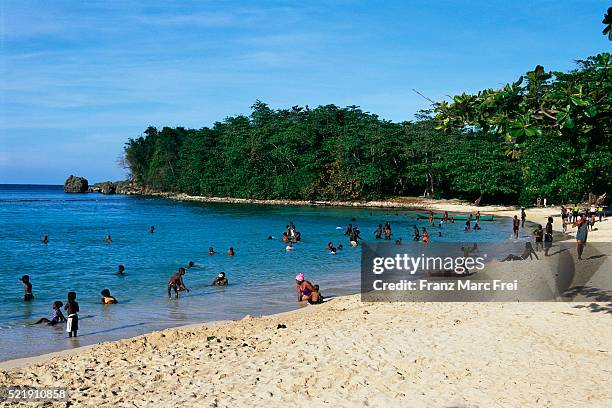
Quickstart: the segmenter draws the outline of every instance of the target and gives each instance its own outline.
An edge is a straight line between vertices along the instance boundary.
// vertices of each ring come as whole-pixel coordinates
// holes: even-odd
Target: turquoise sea
[[[336,226],[345,227],[354,218],[366,240],[373,240],[373,231],[378,223],[391,222],[395,238],[411,239],[413,225],[426,226],[427,220],[417,220],[412,212],[399,210],[189,203],[146,197],[90,194],[64,194],[61,186],[0,185],[0,279],[4,292],[0,299],[0,361],[39,354],[136,335],[163,328],[191,323],[242,318],[248,314],[255,316],[297,309],[294,275],[303,271],[307,279],[320,285],[324,296],[329,297],[359,292],[360,249],[348,247],[348,240]],[[31,324],[42,317],[52,318],[51,303],[56,300],[65,302],[67,291],[76,291],[81,310],[79,338],[68,339],[62,324],[54,327]],[[511,228],[510,220],[501,219],[495,222],[482,222],[482,231],[470,233],[469,240],[475,242],[508,240]],[[176,301],[166,299],[167,278],[190,261],[195,261],[196,267],[187,271],[185,282],[190,291]],[[462,222],[443,226],[443,238],[437,237],[437,227],[430,234],[432,241],[458,242],[466,240]],[[294,222],[304,241],[289,253],[280,239],[285,225]],[[23,302],[23,287],[19,279],[24,274],[30,275],[35,300]],[[101,305],[99,292],[107,287],[120,302],[116,305]],[[221,271],[226,273],[230,283],[226,288],[211,287],[210,282]],[[344,244],[345,249],[332,256],[325,250],[328,241]],[[115,275],[119,263],[126,266],[125,276]],[[224,255],[229,247],[234,247],[236,254],[233,258]],[[112,236],[113,244],[103,242],[107,232]],[[41,242],[43,235],[49,235],[48,246]],[[210,245],[220,254],[208,255]],[[151,225],[155,225],[155,234],[148,233]]]

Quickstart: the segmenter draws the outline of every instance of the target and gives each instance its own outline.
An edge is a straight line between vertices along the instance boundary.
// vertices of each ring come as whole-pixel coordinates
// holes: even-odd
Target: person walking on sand
[[[167,292],[168,298],[171,298],[171,291],[174,290],[175,295],[175,299],[179,298],[179,291],[185,291],[189,292],[189,289],[185,286],[183,281],[183,277],[186,272],[184,267],[180,267],[177,273],[172,275],[169,279],[168,284]]]
[[[544,240],[545,256],[549,256],[548,252],[552,246],[553,238],[553,219],[552,217],[548,217],[547,222],[545,229]]]
[[[578,228],[576,235],[577,248],[578,260],[582,260],[582,255],[587,242],[588,235],[589,223],[586,217],[586,214],[583,214],[581,218],[575,224]]]
[[[523,206],[521,209],[521,228],[524,228],[525,222],[527,216],[526,215],[525,209]]]
[[[513,233],[514,239],[518,239],[520,222],[517,215],[515,215],[513,219]]]

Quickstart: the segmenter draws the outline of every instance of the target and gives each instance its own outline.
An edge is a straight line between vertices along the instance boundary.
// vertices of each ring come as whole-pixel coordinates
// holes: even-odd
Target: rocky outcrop
[[[84,193],[88,192],[88,180],[82,177],[75,176],[71,174],[67,179],[64,184],[64,193]]]
[[[116,184],[110,181],[104,181],[106,182],[94,183],[91,188],[90,191],[94,192],[98,192],[104,194],[115,194],[116,192]]]

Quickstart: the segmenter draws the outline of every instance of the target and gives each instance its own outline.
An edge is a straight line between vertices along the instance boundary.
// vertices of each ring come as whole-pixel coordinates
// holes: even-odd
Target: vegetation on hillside
[[[331,199],[336,200],[371,199],[402,195],[420,195],[474,199],[483,195],[485,202],[518,202],[529,206],[539,194],[554,203],[580,201],[589,193],[599,194],[610,191],[612,183],[612,56],[608,52],[577,61],[577,68],[569,72],[548,72],[540,66],[500,89],[487,89],[473,95],[463,94],[435,104],[435,117],[421,111],[414,122],[391,122],[353,106],[342,108],[332,105],[274,110],[257,100],[250,114],[229,117],[209,128],[194,129],[149,127],[142,137],[129,140],[125,147],[125,160],[134,181],[147,188],[195,195],[252,198]],[[612,7],[604,18],[604,34],[612,39],[611,26]]]

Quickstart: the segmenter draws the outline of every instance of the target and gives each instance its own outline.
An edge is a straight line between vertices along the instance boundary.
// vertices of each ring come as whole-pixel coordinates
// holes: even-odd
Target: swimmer
[[[396,240],[395,243],[397,245],[402,245],[402,238],[400,238]]]
[[[118,266],[118,270],[116,274],[119,275],[123,275],[125,271],[125,269],[124,264],[123,266],[122,264]]]
[[[480,225],[479,227],[479,223],[480,222],[476,221],[473,229],[476,230],[476,231],[481,229]]]
[[[285,249],[287,250],[285,251],[290,251],[294,249],[293,244],[291,241],[289,242],[288,243],[288,244]]]
[[[67,321],[65,317],[61,311],[61,306],[62,308],[63,304],[61,301],[56,301],[52,303],[52,307],[54,311],[54,315],[50,320],[46,318],[42,318],[38,320],[35,324],[47,323],[47,324],[52,326],[57,324],[58,323]]]
[[[183,277],[186,272],[184,267],[180,267],[177,273],[173,275],[169,278],[167,292],[169,298],[171,298],[171,291],[174,290],[175,294],[175,299],[178,299],[180,291],[185,291],[189,292],[189,289],[185,286],[183,281]]]
[[[110,243],[112,243],[112,240],[110,234],[107,233],[105,238],[105,242]]]
[[[343,249],[343,245],[341,244],[339,244],[336,249],[338,250],[342,250]]]
[[[227,254],[229,256],[234,256],[235,254],[233,247],[230,247]]]
[[[438,233],[438,237],[442,237],[442,233],[440,230]]]
[[[413,227],[413,240],[415,241],[419,241],[421,237],[420,234],[418,227],[415,224]]]
[[[42,243],[44,244],[48,244],[49,241],[48,236],[49,235],[44,235],[43,240],[42,238]]]
[[[213,247],[209,247],[208,251],[209,255],[213,255],[217,252],[215,252]]]
[[[268,240],[273,240],[274,239],[270,234],[267,239]]]
[[[428,243],[429,239],[428,233],[425,227],[423,227],[422,230],[422,240],[424,243]]]
[[[155,231],[155,227],[154,226],[150,226],[150,229],[149,231],[152,235]]]
[[[104,289],[99,293],[102,295],[101,302],[103,304],[117,304],[118,302],[115,297],[111,296],[109,289]]]
[[[193,268],[195,265],[196,264],[192,261],[189,261],[188,266],[188,268]]]
[[[26,301],[30,301],[34,299],[34,297],[32,291],[32,285],[29,278],[29,275],[23,275],[19,280],[23,283],[24,289],[24,295],[23,300]]]
[[[212,285],[215,286],[227,286],[228,284],[228,280],[225,276],[225,274],[224,272],[220,272],[216,278],[212,281]]]

